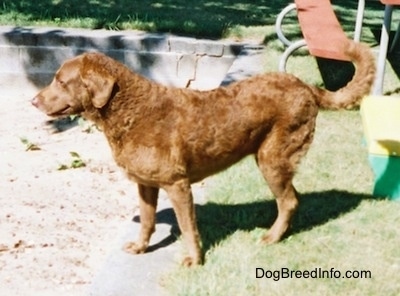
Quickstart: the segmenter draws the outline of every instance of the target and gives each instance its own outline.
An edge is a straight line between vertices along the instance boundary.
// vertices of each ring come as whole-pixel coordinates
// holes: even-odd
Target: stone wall
[[[52,78],[55,72],[64,61],[86,51],[100,51],[122,62],[132,69],[154,80],[164,84],[199,89],[210,89],[218,87],[244,46],[243,44],[173,36],[168,34],[150,34],[132,31],[116,31],[49,28],[34,28],[0,27],[0,86],[9,85],[19,82],[28,83],[37,88],[46,85]]]

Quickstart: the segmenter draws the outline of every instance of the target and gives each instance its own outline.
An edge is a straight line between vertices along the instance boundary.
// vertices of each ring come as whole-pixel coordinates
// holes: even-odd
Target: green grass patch
[[[247,0],[239,3],[225,0],[214,2],[210,1],[192,0],[143,1],[139,0],[100,1],[96,0],[72,0],[68,1],[54,0],[22,1],[5,0],[0,2],[0,24],[11,24],[23,26],[28,25],[43,25],[90,28],[103,28],[115,30],[128,29],[136,29],[157,32],[170,32],[175,34],[192,35],[207,37],[220,38],[231,28],[237,25],[251,26],[264,25],[272,22],[272,19],[285,4],[280,1],[260,1],[256,2]]]
[[[363,141],[360,115],[358,111],[346,111],[330,112],[324,111],[318,116],[317,129],[313,145],[301,164],[294,183],[301,195],[299,210],[294,219],[292,230],[283,241],[271,246],[265,246],[260,243],[260,238],[272,223],[277,213],[274,199],[257,168],[252,156],[224,172],[212,178],[208,204],[197,207],[198,222],[206,255],[206,265],[194,269],[178,268],[165,276],[163,281],[171,295],[381,295],[396,295],[400,288],[400,215],[400,203],[386,200],[373,198],[370,194],[373,184],[373,176],[367,161],[367,154]],[[256,279],[256,268],[267,270],[280,270],[285,267],[292,270],[311,271],[315,269],[341,271],[341,277],[316,279],[311,278],[274,280],[265,278]],[[347,279],[342,277],[347,270],[354,271],[370,271],[372,278]]]

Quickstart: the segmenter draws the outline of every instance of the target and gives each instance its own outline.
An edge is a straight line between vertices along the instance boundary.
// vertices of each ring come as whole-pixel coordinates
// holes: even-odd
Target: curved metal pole
[[[280,72],[286,72],[286,64],[289,57],[293,52],[302,47],[307,46],[306,41],[304,39],[291,43],[291,45],[286,49],[281,57],[279,64],[279,68],[278,68]]]
[[[282,30],[282,22],[285,16],[291,11],[296,9],[296,7],[295,3],[291,3],[293,4],[290,4],[281,11],[278,15],[275,23],[275,27],[277,35],[281,42],[287,46],[289,46],[293,43],[285,37]]]

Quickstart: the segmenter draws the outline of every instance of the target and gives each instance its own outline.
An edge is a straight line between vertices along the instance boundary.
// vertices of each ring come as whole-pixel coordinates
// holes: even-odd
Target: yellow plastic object
[[[392,156],[400,156],[400,97],[378,96],[367,96],[363,101],[361,105],[361,113],[363,122],[364,132],[368,147],[368,152],[372,154]]]
[[[392,200],[400,200],[400,97],[378,96],[368,96],[363,101],[361,105],[361,111],[363,126],[369,154],[368,159],[374,174],[375,179],[373,193],[376,196],[387,197]]]

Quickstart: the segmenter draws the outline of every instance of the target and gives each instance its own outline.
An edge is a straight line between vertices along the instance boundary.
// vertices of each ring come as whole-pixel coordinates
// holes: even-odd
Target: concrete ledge
[[[41,87],[49,83],[54,73],[65,60],[87,51],[100,51],[122,62],[135,71],[161,83],[181,87],[189,87],[199,89],[210,89],[218,87],[244,46],[240,43],[215,41],[173,36],[166,34],[148,34],[140,32],[130,31],[118,32],[114,31],[52,28],[23,28],[2,26],[0,30],[0,79],[9,75],[20,78],[36,87]],[[208,74],[212,71],[212,76]]]

